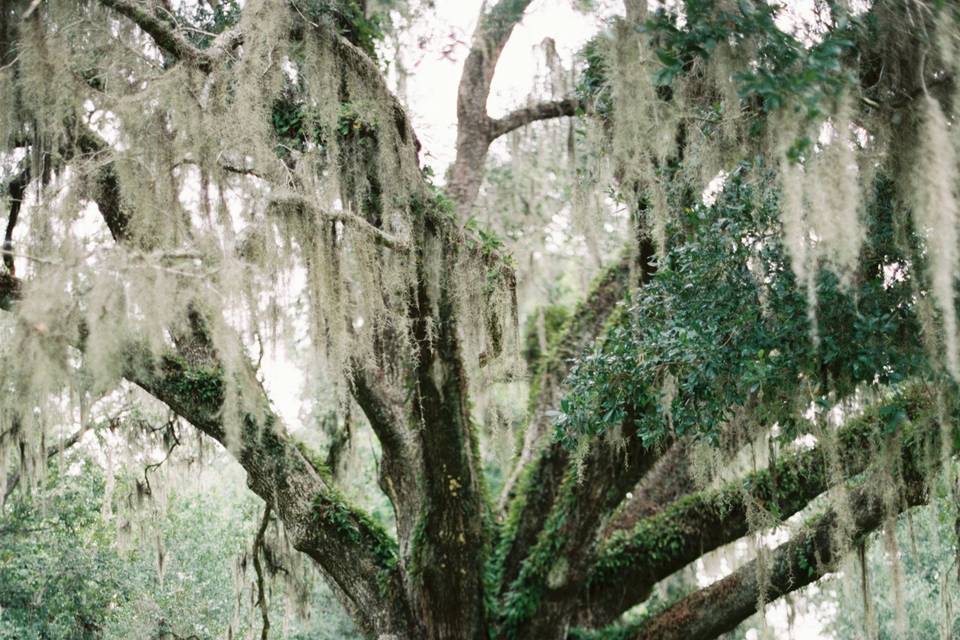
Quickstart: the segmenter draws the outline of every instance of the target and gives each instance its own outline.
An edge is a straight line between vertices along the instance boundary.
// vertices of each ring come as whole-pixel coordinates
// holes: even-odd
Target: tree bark
[[[740,539],[750,532],[750,513],[760,511],[774,514],[781,521],[799,512],[841,478],[832,477],[828,456],[841,460],[843,478],[852,478],[869,467],[876,453],[863,446],[881,437],[885,424],[881,416],[883,403],[842,427],[836,437],[836,451],[831,454],[821,445],[809,450],[783,456],[769,467],[746,476],[721,488],[686,495],[656,514],[642,519],[631,529],[621,530],[603,542],[581,598],[590,605],[581,610],[580,623],[592,627],[608,625],[628,609],[648,598],[656,584],[708,552]],[[907,455],[916,456],[914,441],[923,443],[939,426],[928,411],[933,401],[926,389],[918,387],[908,391],[909,416],[915,423],[909,434],[891,444]]]

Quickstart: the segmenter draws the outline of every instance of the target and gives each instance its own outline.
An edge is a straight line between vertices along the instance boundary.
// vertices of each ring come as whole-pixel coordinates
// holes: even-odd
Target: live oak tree
[[[201,4],[190,11],[152,0],[12,0],[0,12],[0,125],[9,212],[0,293],[3,321],[2,455],[31,483],[57,444],[49,441],[76,411],[84,418],[121,385],[134,384],[231,453],[292,543],[315,566],[366,635],[382,638],[713,638],[731,629],[767,603],[821,578],[874,530],[893,527],[899,513],[954,491],[957,438],[957,114],[958,16],[949,2],[815,2],[808,16],[759,1],[691,0],[650,11],[642,0],[626,0],[626,13],[587,46],[576,91],[491,119],[485,106],[499,56],[530,0],[500,0],[483,6],[458,93],[457,155],[444,189],[435,187],[419,168],[417,137],[376,62],[376,28],[363,2],[300,0]],[[502,495],[491,495],[485,484],[471,402],[477,379],[514,375],[516,282],[501,241],[462,224],[483,201],[484,160],[494,139],[537,121],[568,116],[597,129],[615,198],[629,208],[635,233],[551,342],[532,373],[528,423]],[[359,406],[379,442],[379,485],[393,507],[392,530],[344,499],[335,475],[285,429],[261,382],[262,343],[298,338],[310,393],[341,389]],[[649,598],[655,586],[710,551],[777,526],[788,518],[801,521],[779,546],[758,546],[756,557],[720,580],[630,620],[622,614]],[[735,455],[764,447],[745,467]]]

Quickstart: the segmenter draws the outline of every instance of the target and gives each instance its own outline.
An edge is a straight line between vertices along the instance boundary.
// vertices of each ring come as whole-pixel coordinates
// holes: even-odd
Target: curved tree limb
[[[242,42],[243,34],[237,29],[228,30],[217,36],[211,47],[204,49],[197,48],[186,38],[168,18],[150,10],[144,5],[134,0],[100,0],[101,4],[128,18],[153,39],[160,48],[175,58],[191,65],[208,74],[226,54]]]
[[[609,624],[629,608],[644,601],[657,583],[708,552],[735,541],[749,533],[750,512],[761,510],[785,519],[800,511],[838,479],[832,477],[824,445],[812,449],[783,456],[768,468],[750,474],[721,488],[684,496],[655,515],[640,520],[632,530],[619,531],[604,542],[581,598],[590,604],[580,614],[579,624],[593,627]],[[845,425],[837,434],[835,457],[842,461],[844,478],[850,478],[864,471],[871,464],[873,452],[865,445],[881,435],[885,424],[881,416],[883,403]],[[929,435],[937,421],[930,411],[931,401],[923,387],[906,392],[908,413],[914,424],[900,446],[907,452],[916,433]]]
[[[553,421],[550,412],[558,407],[563,391],[563,384],[572,360],[598,335],[617,305],[633,287],[634,277],[639,285],[645,284],[653,275],[655,267],[651,262],[653,251],[649,241],[642,240],[638,257],[627,251],[618,263],[605,272],[582,305],[577,309],[547,358],[538,369],[531,391],[530,421],[526,429],[519,461],[505,485],[501,500],[503,505],[509,502],[508,533],[499,550],[501,564],[499,590],[503,595],[520,574],[523,561],[531,551],[553,508],[570,462],[570,452],[557,441],[543,445]]]
[[[420,450],[406,427],[406,417],[401,403],[395,400],[386,382],[367,366],[358,365],[353,368],[352,381],[352,394],[362,409],[381,445],[382,457],[379,467],[379,485],[390,500],[396,519],[400,561],[405,567],[411,553],[410,546],[415,528],[422,512],[423,504],[418,470],[422,467]]]
[[[760,601],[769,602],[814,582],[835,568],[843,550],[838,554],[837,528],[853,527],[851,531],[844,531],[855,543],[883,524],[891,514],[884,499],[882,483],[868,483],[849,494],[849,523],[841,524],[837,512],[832,509],[808,522],[803,530],[773,550],[766,562],[764,579],[755,559],[723,579],[686,597],[640,626],[636,631],[624,636],[634,640],[709,640],[729,631],[758,610]],[[911,464],[904,474],[904,488],[892,510],[897,514],[927,501],[927,487],[918,467]]]
[[[367,515],[346,503],[335,488],[319,474],[294,441],[287,435],[264,395],[256,412],[243,414],[238,435],[230,436],[231,428],[223,422],[222,408],[226,383],[223,368],[213,354],[206,355],[202,361],[190,365],[178,354],[169,354],[157,359],[145,352],[131,352],[124,376],[170,407],[196,427],[225,446],[247,471],[249,487],[279,514],[295,548],[309,555],[348,597],[345,603],[358,620],[366,620],[369,631],[385,632],[411,628],[410,612],[403,598],[399,574],[396,569],[393,543]],[[385,600],[380,588],[383,580],[393,584],[392,596]]]
[[[762,584],[756,560],[748,563],[729,576],[683,599],[628,636],[632,640],[710,640],[733,629],[756,611],[761,597],[768,602],[806,586],[834,570],[839,559],[836,555],[834,533],[838,525],[836,512],[832,510],[808,523],[804,530],[774,550],[769,559],[768,578]],[[855,539],[862,538],[880,526],[887,516],[878,497],[865,490],[861,490],[851,497]],[[926,494],[922,486],[910,486],[903,499],[908,507],[918,506],[926,501]]]
[[[490,134],[492,140],[536,121],[576,115],[578,110],[582,108],[582,102],[576,96],[569,96],[558,100],[541,102],[517,109],[503,117],[494,119],[490,123]]]

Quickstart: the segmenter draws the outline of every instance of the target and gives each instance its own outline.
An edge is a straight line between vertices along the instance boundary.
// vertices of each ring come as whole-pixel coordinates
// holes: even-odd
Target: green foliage
[[[739,96],[745,101],[756,101],[764,111],[773,112],[787,105],[804,109],[808,118],[822,116],[821,102],[826,98],[835,96],[854,80],[843,64],[844,59],[853,53],[855,31],[859,26],[855,19],[841,13],[820,41],[809,46],[797,37],[779,28],[774,21],[783,8],[776,3],[739,1],[736,10],[727,10],[727,4],[712,0],[690,0],[684,3],[686,23],[679,27],[675,13],[659,9],[644,27],[659,43],[656,54],[663,67],[656,72],[656,83],[667,86],[681,74],[690,69],[696,59],[709,57],[720,43],[727,42],[734,46],[750,43],[754,52],[752,64],[734,74]]]
[[[100,638],[110,619],[112,608],[126,604],[132,578],[124,571],[121,559],[112,546],[112,533],[99,516],[100,500],[103,490],[103,480],[97,467],[84,461],[81,473],[65,478],[58,467],[53,467],[42,490],[35,495],[15,494],[0,516],[0,638],[7,640],[37,640],[51,638],[66,640],[92,640]]]
[[[317,495],[313,503],[313,515],[316,520],[335,527],[353,544],[362,545],[373,550],[383,570],[391,571],[396,565],[398,549],[396,543],[389,535],[381,524],[347,502],[345,498],[331,490],[327,495]]]
[[[286,158],[291,149],[303,152],[311,144],[323,147],[335,136],[338,142],[347,143],[364,151],[375,152],[377,125],[367,114],[376,112],[373,108],[364,109],[362,105],[349,102],[344,102],[339,105],[335,132],[325,131],[320,125],[320,119],[316,109],[311,108],[295,95],[301,88],[288,87],[273,103],[271,113],[271,123],[279,142],[275,152],[282,158]]]
[[[213,489],[202,494],[174,493],[161,516],[151,518],[146,540],[133,542],[130,550],[120,550],[115,522],[103,516],[104,480],[100,466],[84,457],[71,454],[62,465],[53,461],[44,484],[35,493],[14,492],[0,515],[0,640],[128,640],[132,638],[192,637],[201,640],[226,638],[231,624],[235,638],[257,629],[258,614],[246,598],[237,599],[235,563],[250,547],[261,506],[250,494],[237,495]],[[297,640],[328,640],[359,637],[351,622],[325,586],[320,585],[303,595],[309,599],[311,618],[290,620],[288,635],[274,630],[270,638]],[[271,619],[281,619],[286,604],[276,584],[271,601]],[[162,579],[156,558],[158,540],[165,550]],[[118,478],[117,496],[130,482],[129,477]],[[235,619],[235,602],[240,604],[239,617]],[[136,519],[147,514],[128,514]]]
[[[618,325],[612,326],[602,343],[575,366],[568,381],[572,392],[562,401],[559,435],[572,445],[584,434],[593,434],[624,424],[651,446],[669,434],[692,434],[716,443],[723,427],[739,407],[750,405],[754,419],[763,424],[781,423],[786,438],[796,437],[798,399],[805,391],[826,403],[830,393],[845,395],[861,384],[882,386],[897,383],[927,368],[910,282],[885,282],[882,264],[902,264],[905,259],[893,244],[888,225],[872,226],[864,267],[853,287],[848,291],[828,272],[821,272],[816,283],[818,300],[817,341],[813,340],[806,299],[789,270],[782,245],[775,197],[761,195],[746,179],[746,165],[729,181],[714,206],[695,205],[672,233],[688,238],[668,252],[651,284],[645,287]],[[873,214],[878,217],[889,216],[890,200],[878,198]]]
[[[224,397],[224,371],[220,368],[208,368],[193,366],[181,357],[166,355],[161,358],[160,365],[161,374],[156,381],[159,390],[169,397],[186,406],[203,408],[212,420],[216,417],[209,412],[211,407],[221,407]]]
[[[376,45],[384,36],[384,30],[383,26],[384,14],[379,13],[368,16],[359,0],[308,0],[297,3],[298,8],[310,19],[314,22],[332,22],[335,28],[345,37],[372,57],[376,59]]]
[[[286,97],[274,101],[271,116],[273,128],[278,138],[286,144],[292,146],[301,151],[308,141],[320,139],[319,130],[316,126],[310,127],[312,118],[303,104]]]
[[[596,36],[589,41],[578,54],[584,63],[584,69],[580,75],[575,89],[578,97],[582,103],[591,105],[591,113],[603,119],[608,118],[613,109],[609,83],[609,65],[607,49],[610,43],[608,38],[604,36]]]
[[[105,637],[110,640],[137,637],[165,637],[163,633],[211,639],[221,637],[232,622],[236,592],[232,564],[252,541],[258,506],[249,499],[238,505],[223,500],[224,496],[198,495],[175,495],[171,500],[164,517],[158,519],[143,546],[139,545],[124,557],[123,571],[130,583],[127,589],[129,605],[116,610]],[[164,547],[163,576],[161,580],[156,556],[158,543]],[[185,613],[183,603],[193,604]],[[242,623],[240,631],[250,623]]]
[[[364,115],[365,111],[373,111],[357,108],[361,105],[347,102],[340,105],[338,116],[338,136],[343,140],[353,139],[363,143],[369,143],[375,140],[376,123]]]

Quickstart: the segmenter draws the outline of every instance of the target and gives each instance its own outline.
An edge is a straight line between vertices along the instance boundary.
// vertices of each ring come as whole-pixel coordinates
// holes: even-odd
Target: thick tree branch
[[[617,305],[631,289],[632,258],[626,250],[618,262],[606,269],[596,280],[585,300],[580,303],[562,329],[558,339],[550,346],[548,352],[538,365],[531,385],[528,423],[525,427],[522,447],[502,490],[499,508],[503,513],[514,496],[521,475],[543,446],[552,425],[552,412],[557,409],[564,389],[563,382],[569,372],[572,361],[593,341]],[[516,540],[517,551],[506,554],[513,557],[522,549],[528,549],[538,528],[533,522],[531,514],[520,519],[524,521],[530,520],[530,533]],[[544,484],[545,478],[540,478],[535,485],[548,492],[556,489],[558,482]],[[543,495],[536,501],[550,503],[553,499]],[[521,524],[519,530],[526,530],[526,525]],[[559,450],[554,457],[563,456]],[[508,560],[507,565],[516,564]]]
[[[601,539],[605,539],[619,531],[633,529],[640,520],[657,515],[680,498],[696,491],[697,486],[691,473],[689,443],[686,439],[676,443],[666,451],[650,472],[644,476],[617,511],[613,515],[601,534]]]
[[[504,598],[505,613],[502,631],[509,638],[554,638],[562,636],[571,619],[570,601],[577,598],[596,553],[594,542],[605,517],[621,502],[624,496],[652,466],[659,457],[659,451],[644,445],[638,434],[626,433],[622,439],[611,436],[601,436],[593,439],[576,466],[567,465],[554,505],[539,535]]]
[[[855,543],[877,528],[891,515],[883,496],[887,488],[880,482],[868,482],[863,487],[853,490],[849,496],[849,524],[840,525],[837,513],[832,509],[808,522],[804,529],[772,552],[762,573],[755,560],[746,564],[727,577],[688,596],[644,624],[632,634],[622,636],[635,640],[709,640],[733,629],[741,622],[757,611],[759,601],[769,602],[812,583],[836,568],[838,542],[835,533],[839,526],[852,527],[852,531],[844,531]],[[911,464],[903,480],[903,490],[893,510],[896,514],[927,501],[927,489],[918,467]]]
[[[195,47],[177,28],[168,18],[160,15],[135,0],[99,0],[103,5],[128,18],[152,38],[161,49],[178,60],[190,64],[203,72],[210,72],[219,60],[242,41],[242,33],[234,28],[219,35],[210,48],[202,49]]]
[[[659,615],[628,637],[634,640],[710,640],[732,630],[757,610],[760,597],[769,602],[814,582],[836,568],[834,532],[837,526],[837,514],[832,510],[809,523],[804,530],[774,550],[768,560],[768,577],[762,582],[756,560],[750,562],[725,578],[685,598]],[[855,540],[864,537],[882,524],[887,515],[878,496],[862,488],[851,497]],[[909,487],[903,498],[907,506],[916,506],[926,501],[926,493],[921,485]]]
[[[599,626],[609,624],[620,614],[649,596],[655,584],[707,553],[748,534],[751,511],[763,510],[784,519],[800,511],[838,479],[831,475],[827,452],[822,445],[809,450],[784,456],[769,467],[721,488],[685,496],[656,515],[640,520],[632,530],[619,532],[604,543],[589,577],[583,598],[591,605],[581,613],[580,625]],[[883,432],[882,406],[876,406],[862,416],[850,422],[837,433],[833,456],[842,463],[842,476],[849,478],[864,471],[873,460],[874,453],[865,444],[876,440]],[[936,422],[930,411],[932,401],[923,387],[909,390],[905,405],[914,425],[901,447],[907,448],[916,434],[929,434]]]
[[[235,435],[224,421],[223,406],[226,383],[224,369],[212,349],[198,349],[192,344],[187,358],[175,352],[156,357],[135,342],[125,345],[124,377],[144,389],[204,433],[224,445],[247,471],[249,487],[274,508],[283,521],[294,547],[312,558],[343,595],[344,605],[370,634],[417,628],[403,595],[402,579],[397,569],[394,543],[370,518],[344,501],[335,488],[321,476],[285,431],[270,407],[265,393],[260,395],[258,410],[241,415]],[[22,289],[19,279],[4,273],[0,278],[0,308],[13,311]],[[385,599],[382,587],[385,583],[391,596]],[[237,372],[253,380],[252,371]]]
[[[553,508],[570,463],[570,452],[556,440],[542,446],[552,424],[551,411],[558,407],[564,389],[563,384],[572,360],[598,335],[617,305],[631,289],[633,280],[642,285],[649,281],[656,269],[652,263],[653,249],[648,241],[642,241],[638,256],[627,251],[619,262],[604,273],[582,305],[577,309],[536,374],[531,393],[530,422],[524,435],[524,443],[519,462],[504,489],[503,502],[511,500],[508,531],[499,551],[500,569],[500,593],[505,593],[520,574],[522,564],[544,527]]]
[[[503,49],[513,30],[520,21],[531,0],[499,0],[494,6],[480,15],[460,79],[457,102],[458,129],[456,147],[457,154],[449,173],[448,192],[461,209],[461,217],[465,218],[477,195],[482,177],[486,155],[490,144],[494,138],[491,134],[491,120],[487,111],[487,103],[495,70]]]
[[[366,416],[381,445],[382,457],[379,467],[379,484],[393,506],[396,519],[401,562],[406,565],[411,553],[410,545],[415,527],[422,513],[423,501],[418,470],[422,467],[419,448],[406,427],[407,417],[403,409],[403,403],[394,398],[388,383],[372,370],[359,363],[352,367],[353,396]]]
[[[233,454],[248,473],[248,484],[282,519],[295,548],[309,555],[349,598],[347,604],[352,612],[364,611],[368,618],[370,632],[410,627],[409,612],[401,596],[402,586],[396,569],[393,545],[384,532],[364,514],[347,504],[332,485],[320,475],[285,431],[263,395],[257,411],[243,415],[236,435],[231,435],[232,428],[224,423],[222,409],[226,384],[223,368],[212,353],[202,361],[189,364],[178,355],[170,354],[157,359],[146,353],[133,352],[125,369],[125,377],[145,389],[203,432],[220,442]],[[385,606],[380,584],[384,579],[396,590]],[[192,354],[197,361],[195,348]]]
[[[568,116],[574,116],[582,106],[581,100],[574,96],[569,96],[562,99],[553,101],[546,101],[520,108],[501,118],[493,119],[490,123],[489,133],[492,140],[536,121]]]
[[[456,249],[428,229],[417,243],[423,255],[437,257],[439,263],[419,259],[415,297],[411,302],[412,337],[418,349],[413,380],[411,430],[418,434],[421,454],[424,508],[417,524],[418,534],[411,543],[411,566],[418,600],[424,604],[422,610],[432,618],[427,625],[435,639],[456,638],[479,640],[487,636],[487,615],[484,588],[487,535],[483,514],[486,508],[478,446],[470,413],[466,374],[463,363],[456,310],[458,288]],[[440,279],[427,272],[431,264],[440,264]]]

